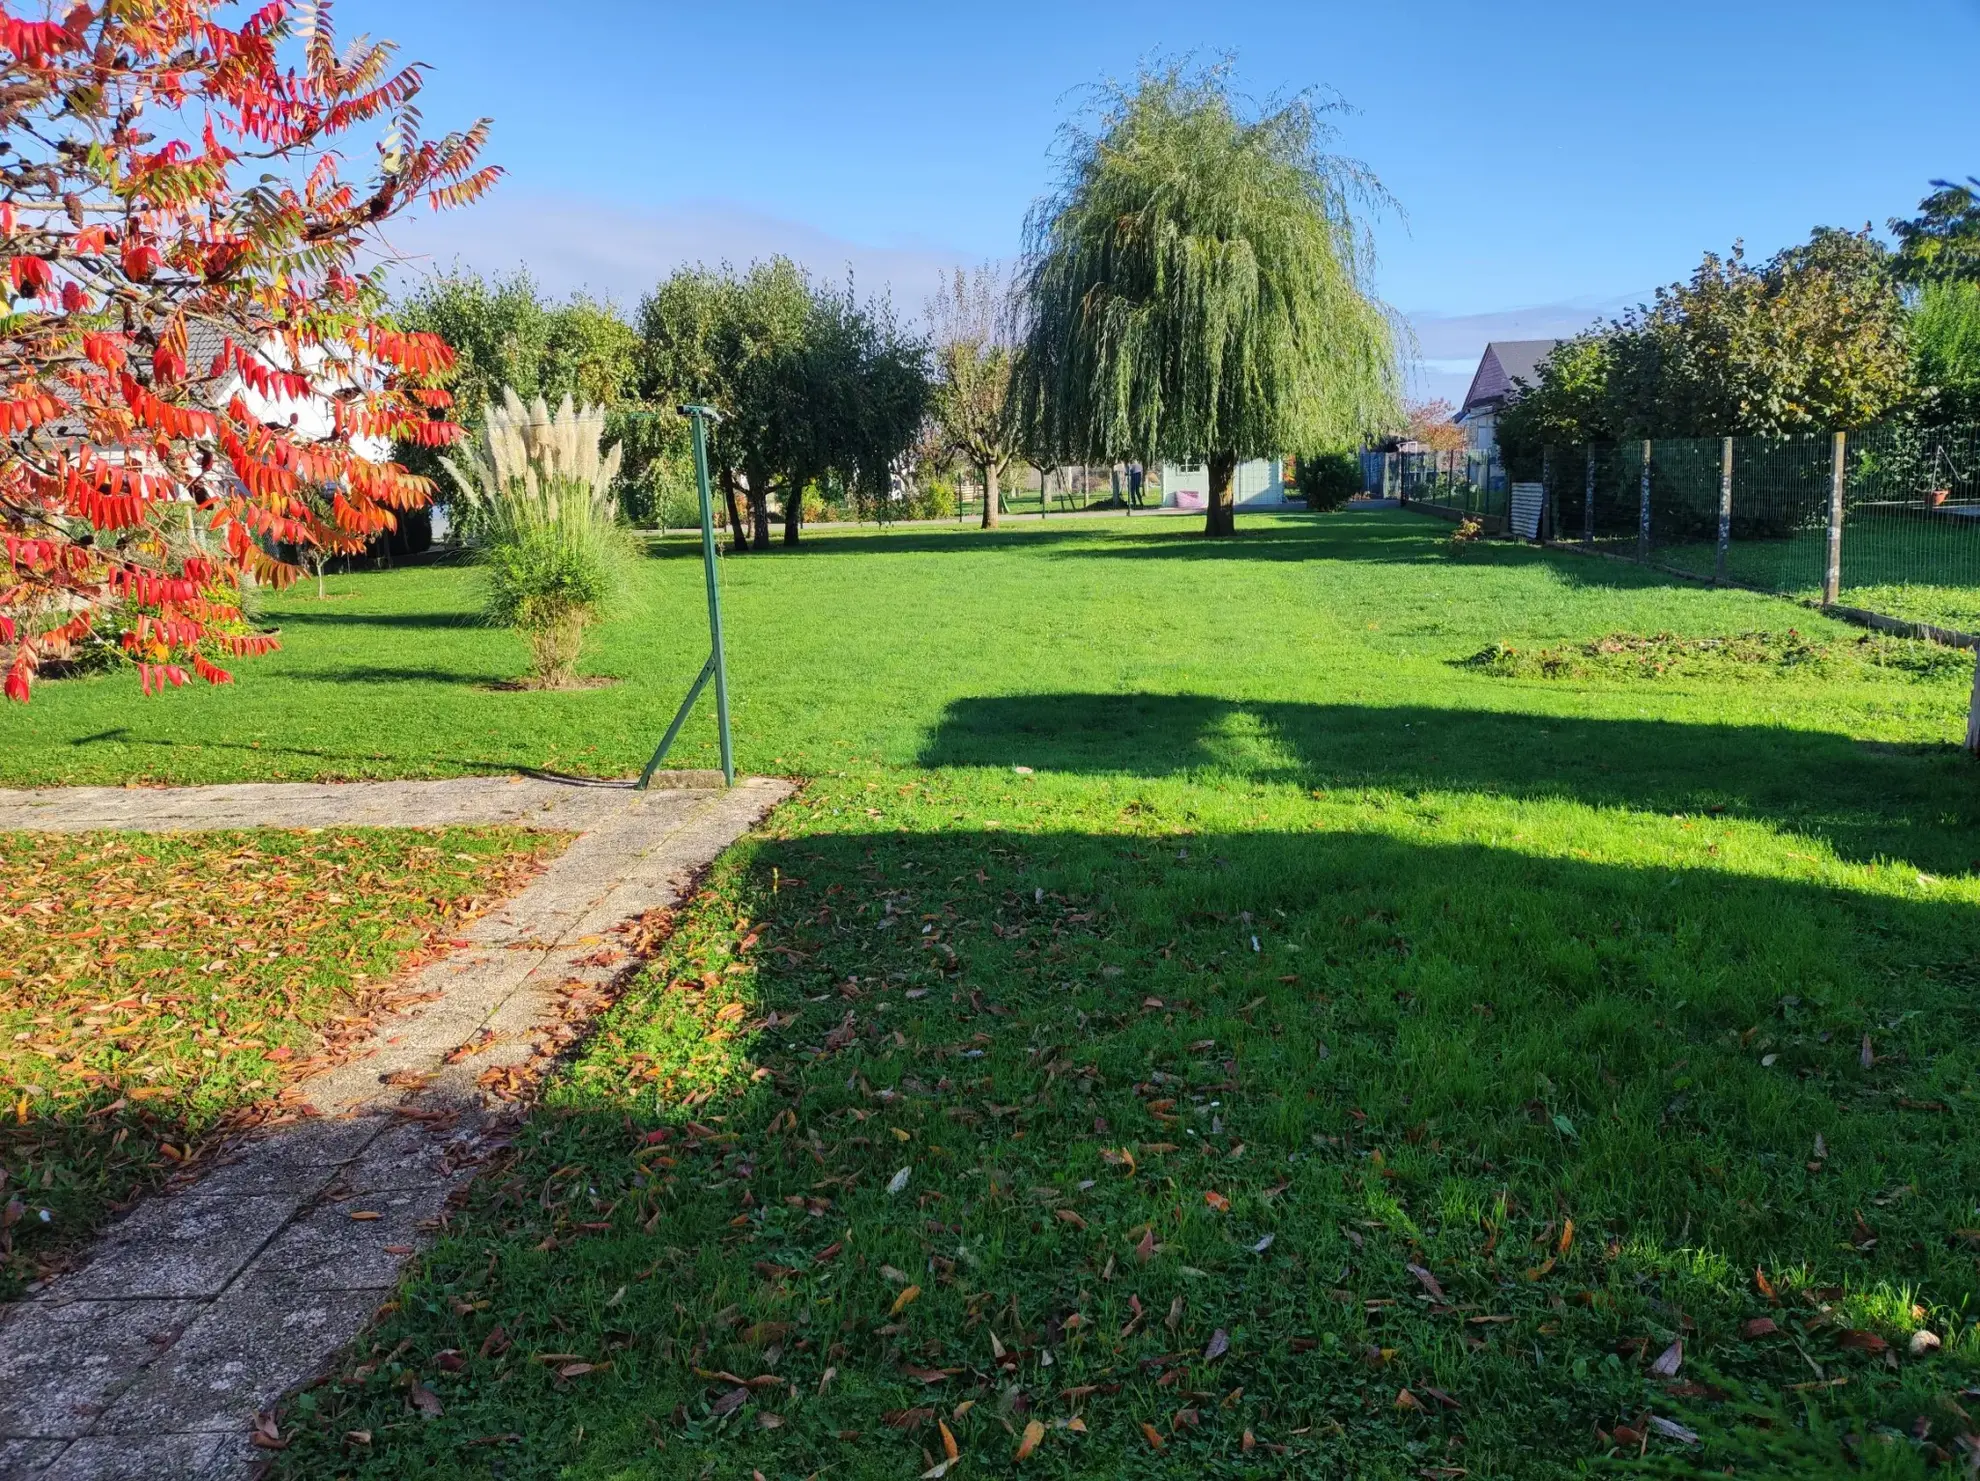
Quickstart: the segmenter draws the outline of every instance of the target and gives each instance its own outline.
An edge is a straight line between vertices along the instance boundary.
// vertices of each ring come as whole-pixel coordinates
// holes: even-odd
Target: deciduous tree
[[[1065,180],[1032,217],[1022,285],[1026,318],[1017,401],[1031,444],[1072,460],[1208,461],[1211,485],[1206,533],[1233,532],[1232,477],[1240,459],[1348,444],[1398,418],[1398,370],[1393,322],[1370,288],[1371,247],[1355,207],[1385,198],[1366,168],[1329,152],[1333,104],[1307,94],[1253,111],[1233,94],[1225,66],[1197,71],[1175,65],[1102,90],[1095,127],[1068,126]]]
[[[997,528],[1000,511],[1000,479],[1017,454],[1019,426],[1010,403],[1013,356],[1008,333],[1005,297],[995,272],[983,267],[971,274],[959,267],[927,305],[934,376],[931,410],[952,451],[978,471],[984,491],[983,528]]]
[[[358,260],[379,226],[421,200],[437,210],[475,199],[497,175],[478,161],[487,123],[430,140],[416,107],[423,69],[397,65],[388,42],[335,43],[328,5],[273,0],[234,24],[221,0],[117,0],[36,20],[0,2],[0,263],[12,310],[0,323],[0,631],[7,696],[25,700],[41,662],[100,634],[137,666],[145,691],[185,682],[188,668],[216,684],[230,678],[220,660],[273,646],[242,623],[237,592],[244,578],[281,582],[295,575],[269,548],[354,550],[430,497],[427,482],[364,452],[380,439],[439,446],[457,437],[436,380],[452,359],[437,337],[398,330],[381,317],[382,288]],[[364,127],[381,134],[369,166],[348,175],[349,135]]]

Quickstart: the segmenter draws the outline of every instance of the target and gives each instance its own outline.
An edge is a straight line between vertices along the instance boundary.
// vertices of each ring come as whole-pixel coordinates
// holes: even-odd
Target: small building
[[[1469,451],[1489,454],[1496,446],[1496,419],[1518,380],[1530,385],[1537,384],[1541,361],[1560,343],[1559,339],[1496,341],[1488,343],[1455,420],[1465,429]]]
[[[1289,497],[1285,482],[1286,460],[1279,458],[1246,460],[1238,465],[1233,476],[1233,503],[1236,508],[1265,508],[1286,505]],[[1198,509],[1207,507],[1209,492],[1209,473],[1206,465],[1174,465],[1165,463],[1162,467],[1163,507]]]

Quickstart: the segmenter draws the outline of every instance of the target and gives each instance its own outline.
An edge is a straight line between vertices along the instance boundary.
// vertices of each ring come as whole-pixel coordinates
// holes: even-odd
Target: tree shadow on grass
[[[431,666],[361,666],[337,670],[313,670],[296,677],[309,681],[348,684],[432,684],[479,689],[493,689],[516,685],[515,675],[507,673],[477,673]]]
[[[1202,1475],[1204,1445],[1234,1452],[1249,1425],[1268,1435],[1314,1423],[1311,1470],[1415,1472],[1421,1418],[1386,1400],[1404,1382],[1447,1384],[1464,1409],[1466,1458],[1481,1474],[1578,1475],[1589,1418],[1639,1413],[1648,1356],[1610,1363],[1619,1336],[1681,1332],[1694,1366],[1702,1360],[1774,1386],[1805,1378],[1804,1355],[1736,1335],[1762,1309],[1748,1271],[1959,1310],[1977,1293],[1955,1226],[1980,1170],[1962,1118],[1929,1107],[1979,1036],[1971,969],[1980,917],[1965,907],[1710,869],[1634,868],[1371,833],[837,832],[763,839],[709,883],[712,896],[515,1141],[515,1155],[479,1182],[366,1348],[469,1356],[427,1376],[443,1418],[407,1425],[404,1384],[375,1364],[321,1391],[288,1457],[306,1475],[335,1468],[342,1434],[367,1431],[381,1474],[444,1465],[476,1433],[514,1436],[507,1457],[531,1474],[689,1475],[707,1461],[796,1474],[881,1448],[918,1464],[935,1412],[910,1414],[940,1381],[942,1412],[1005,1382],[980,1323],[995,1309],[1000,1346],[1053,1353],[1052,1382],[1111,1385],[1085,1412],[1093,1455],[1159,1481]],[[1202,1387],[1274,1395],[1275,1432],[1234,1399],[1203,1406],[1188,1443],[1151,1451],[1137,1421],[1173,1403],[1177,1348],[1200,1353],[1227,1322],[1228,1351]],[[496,1325],[519,1350],[615,1354],[590,1383],[523,1385],[488,1349]],[[737,1380],[781,1350],[779,1423],[720,1427]],[[1480,1312],[1446,1373],[1452,1306],[1417,1299],[1412,1264]],[[1899,1381],[1835,1340],[1839,1322],[1810,1342],[1863,1387]],[[1366,1352],[1397,1349],[1407,1365],[1371,1406]],[[739,975],[696,972],[728,959],[737,931],[762,942]],[[1905,1366],[1919,1381],[1963,1382],[1959,1362],[1932,1359]],[[632,1415],[671,1415],[663,1463]],[[1806,1169],[1818,1131],[1830,1149],[1819,1176]],[[1111,1339],[1103,1345],[1072,1333],[1068,1312]]]
[[[278,626],[378,627],[404,629],[457,629],[487,627],[479,614],[464,612],[363,613],[285,609],[269,615]]]
[[[185,741],[136,735],[124,726],[70,739],[67,744],[73,748],[102,744],[147,747],[195,752],[207,750],[235,750],[260,755],[284,755],[324,761],[368,763],[394,759],[389,753],[375,752],[362,753],[206,739]],[[439,755],[421,755],[418,760],[460,767],[470,771],[498,774],[515,774],[528,770],[517,762]],[[361,766],[358,775],[366,774]]]
[[[1835,732],[1428,707],[1249,702],[1199,695],[1062,693],[968,698],[952,702],[917,758],[924,767],[996,767],[1157,777],[1218,769],[1321,787],[1381,787],[1409,792],[1464,791],[1665,813],[1723,813],[1822,838],[1851,861],[1896,858],[1942,874],[1980,868],[1980,811],[1970,762],[1955,747],[1875,748]]]

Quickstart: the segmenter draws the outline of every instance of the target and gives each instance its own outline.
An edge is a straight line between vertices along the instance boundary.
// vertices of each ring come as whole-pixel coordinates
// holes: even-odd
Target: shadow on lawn
[[[1591,1448],[1587,1421],[1641,1410],[1646,1358],[1607,1364],[1618,1335],[1685,1327],[1688,1355],[1778,1384],[1805,1377],[1801,1353],[1740,1343],[1737,1323],[1763,1309],[1743,1278],[1755,1265],[1957,1311],[1976,1294],[1973,1263],[1953,1231],[1977,1170],[1961,1118],[1905,1104],[1978,1033],[1970,975],[1980,919],[1970,908],[1699,869],[1637,868],[1355,833],[1239,832],[1187,836],[959,831],[819,834],[757,840],[742,867],[712,881],[703,920],[746,919],[772,943],[745,974],[696,985],[694,948],[643,978],[497,1177],[484,1178],[374,1337],[375,1348],[468,1355],[427,1376],[443,1417],[408,1425],[404,1385],[373,1363],[296,1419],[289,1474],[330,1473],[348,1429],[375,1434],[377,1475],[410,1475],[445,1462],[476,1434],[509,1434],[515,1474],[688,1475],[710,1454],[780,1475],[884,1445],[913,1460],[918,1441],[871,1424],[928,1397],[914,1364],[950,1372],[942,1403],[997,1392],[972,1315],[995,1307],[1004,1340],[1057,1351],[1066,1383],[1113,1383],[1085,1412],[1095,1456],[1138,1454],[1131,1473],[1174,1481],[1207,1473],[1205,1445],[1235,1453],[1248,1411],[1206,1404],[1188,1439],[1148,1454],[1135,1421],[1175,1400],[1161,1365],[1098,1354],[1068,1339],[1067,1311],[1114,1331],[1143,1306],[1178,1314],[1127,1355],[1203,1345],[1219,1312],[1246,1313],[1213,1386],[1270,1395],[1351,1421],[1316,1433],[1328,1470],[1415,1473],[1421,1425],[1369,1397],[1364,1350],[1379,1340],[1458,1393],[1479,1474],[1570,1474]],[[784,1351],[779,1378],[807,1395],[779,1424],[717,1431],[708,1407],[817,1294],[860,1316]],[[1411,1260],[1517,1327],[1514,1341],[1486,1332],[1444,1375],[1423,1354],[1451,1345],[1449,1316],[1405,1297]],[[523,1384],[487,1350],[496,1323],[519,1350],[622,1354],[585,1385]],[[934,1272],[909,1319],[888,1322],[887,1263]],[[1867,1389],[1901,1380],[1827,1335],[1819,1353]],[[674,1415],[665,1465],[629,1414]],[[1905,1381],[1960,1383],[1957,1362],[1908,1362]],[[1140,1145],[1141,1175],[1103,1159],[1102,1147]],[[1162,1253],[1134,1262],[1135,1231],[1154,1222]],[[934,939],[886,928],[939,909]],[[1075,1220],[1054,1222],[1034,1198],[1056,1187]],[[1805,1164],[1816,1132],[1835,1150],[1818,1177]],[[1877,1064],[1857,1066],[1861,1033],[1876,1033]],[[886,1190],[907,1164],[916,1205]],[[1573,1249],[1557,1230],[1565,1212],[1585,1231]],[[1560,1293],[1596,1290],[1586,1319]],[[1214,1213],[1195,1195],[1211,1185],[1230,1195]],[[1319,1300],[1314,1272],[1345,1296]],[[1536,1328],[1553,1362],[1530,1359]],[[734,1036],[704,1027],[753,1018]]]
[[[360,613],[347,612],[300,610],[291,608],[270,615],[272,620],[281,626],[379,627],[405,629],[455,629],[483,627],[487,625],[479,615],[467,612]]]
[[[1197,695],[1063,693],[962,699],[951,704],[917,759],[926,767],[1008,767],[1160,777],[1206,768],[1332,787],[1382,787],[1408,792],[1457,790],[1667,813],[1724,812],[1823,838],[1848,859],[1897,858],[1943,874],[1980,867],[1979,815],[1970,762],[1952,745],[1898,751],[1873,749],[1843,734],[1782,728],[1550,716],[1468,709],[1247,702]]]
[[[390,753],[378,752],[361,753],[206,739],[185,741],[135,735],[128,728],[119,727],[74,738],[66,743],[72,747],[103,744],[183,750],[194,752],[209,750],[232,750],[264,755],[287,755],[327,761],[371,762],[392,759]],[[516,762],[439,755],[421,758],[478,772],[513,774],[530,769]],[[450,683],[456,681],[456,676],[449,676]]]

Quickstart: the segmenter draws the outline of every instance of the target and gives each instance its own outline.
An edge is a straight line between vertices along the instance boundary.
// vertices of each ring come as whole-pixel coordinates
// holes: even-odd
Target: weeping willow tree
[[[1065,179],[1031,215],[1018,309],[1023,323],[1013,400],[1027,446],[1065,461],[1206,461],[1211,475],[1206,534],[1233,533],[1232,478],[1240,460],[1342,447],[1398,419],[1399,375],[1393,318],[1369,290],[1372,244],[1354,209],[1384,203],[1386,194],[1365,167],[1326,151],[1336,133],[1324,115],[1341,107],[1306,94],[1252,114],[1232,96],[1227,63],[1203,69],[1174,66],[1102,88],[1094,127],[1067,126]]]

